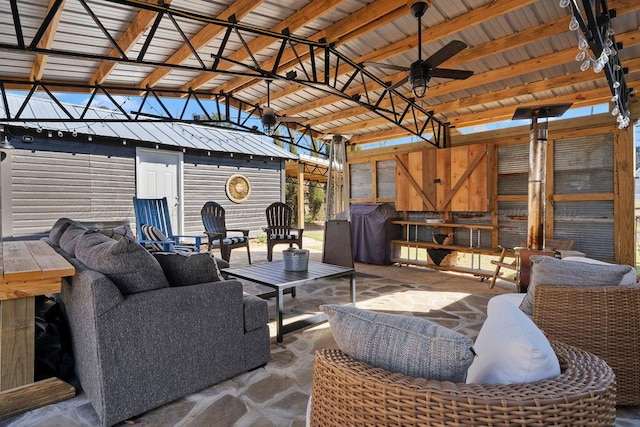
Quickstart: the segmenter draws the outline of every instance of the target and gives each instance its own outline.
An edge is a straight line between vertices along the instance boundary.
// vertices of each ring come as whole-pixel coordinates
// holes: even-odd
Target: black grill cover
[[[384,265],[390,264],[391,252],[391,246],[389,242],[394,239],[400,239],[402,235],[402,229],[400,225],[391,224],[391,221],[396,220],[401,218],[401,214],[388,204],[363,203],[351,205],[350,209],[354,256],[355,261],[371,264]]]

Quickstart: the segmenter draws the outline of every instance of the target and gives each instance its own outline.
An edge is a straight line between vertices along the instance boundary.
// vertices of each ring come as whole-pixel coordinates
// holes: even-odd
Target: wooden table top
[[[35,241],[19,241],[3,242],[2,247],[2,262],[0,266],[2,275],[0,282],[0,300],[19,298],[60,292],[60,278],[75,275],[75,269],[68,261],[45,242],[41,240]]]
[[[255,264],[239,267],[222,269],[220,270],[232,276],[252,281],[261,284],[273,287],[281,287],[288,288],[307,281],[315,280],[324,278],[339,277],[355,273],[355,269],[331,264],[309,261],[308,271],[298,272],[284,271],[284,261],[275,261],[259,264]]]

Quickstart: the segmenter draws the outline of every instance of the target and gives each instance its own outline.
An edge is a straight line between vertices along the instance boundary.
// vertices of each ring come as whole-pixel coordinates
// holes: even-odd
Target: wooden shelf
[[[496,226],[484,224],[473,224],[451,223],[430,223],[423,221],[409,221],[397,220],[391,222],[392,224],[403,225],[410,226],[408,225],[417,226],[437,227],[448,228],[460,228],[478,230],[482,229],[485,230],[492,230],[496,228]]]
[[[414,265],[421,266],[443,271],[450,271],[462,273],[467,274],[471,274],[475,276],[482,277],[493,277],[494,271],[471,268],[459,266],[449,266],[451,267],[440,266],[433,264],[420,260],[404,258],[394,258],[390,260],[393,263],[409,265]]]
[[[489,255],[499,255],[501,251],[499,248],[471,247],[459,245],[446,245],[422,241],[393,240],[390,243],[406,247],[417,248],[427,248],[448,249],[454,251],[469,253],[475,253]]]

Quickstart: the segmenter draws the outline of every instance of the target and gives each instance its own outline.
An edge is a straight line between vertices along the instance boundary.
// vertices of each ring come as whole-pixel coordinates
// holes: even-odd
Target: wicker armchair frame
[[[551,338],[580,348],[596,355],[605,360],[616,374],[617,388],[617,405],[640,405],[640,359],[639,355],[640,331],[640,286],[575,286],[537,285],[534,294],[534,322]]]
[[[486,385],[443,382],[411,377],[386,371],[355,360],[337,349],[324,349],[316,351],[313,376],[310,426],[451,426],[472,425],[495,426],[613,426],[615,422],[615,379],[612,369],[598,357],[577,348],[554,341],[552,345],[560,361],[561,375],[553,379],[509,385]]]

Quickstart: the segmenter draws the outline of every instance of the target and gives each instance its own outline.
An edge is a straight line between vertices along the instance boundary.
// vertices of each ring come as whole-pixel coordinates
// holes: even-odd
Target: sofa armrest
[[[256,296],[244,293],[243,297],[244,319],[244,330],[248,332],[265,326],[269,322],[268,309],[268,305],[265,300]]]

